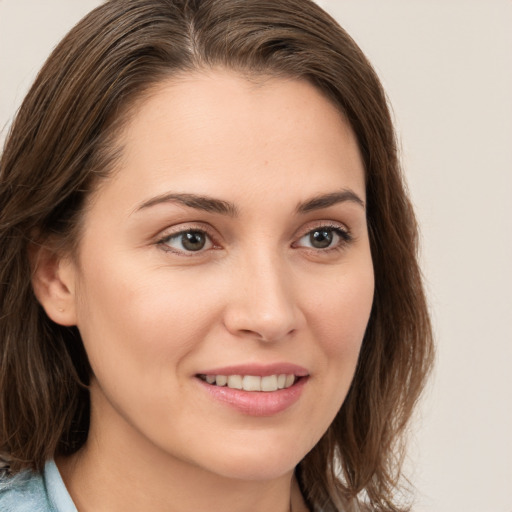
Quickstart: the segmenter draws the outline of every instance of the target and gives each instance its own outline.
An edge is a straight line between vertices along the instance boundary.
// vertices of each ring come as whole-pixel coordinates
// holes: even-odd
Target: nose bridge
[[[300,316],[295,289],[292,277],[292,271],[285,257],[267,244],[241,256],[237,269],[233,274],[232,294],[226,317],[226,326],[233,333],[253,336],[265,341],[277,341],[285,337],[298,328]]]

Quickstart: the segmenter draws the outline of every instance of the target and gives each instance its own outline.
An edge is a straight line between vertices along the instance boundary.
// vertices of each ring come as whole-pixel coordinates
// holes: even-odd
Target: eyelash
[[[203,227],[195,227],[191,227],[164,236],[157,241],[157,245],[161,246],[163,250],[187,257],[191,257],[202,254],[208,250],[219,248],[219,246],[216,242],[214,237]],[[299,241],[306,237],[311,236],[313,233],[322,231],[336,234],[340,238],[335,245],[324,248],[304,247],[303,248],[318,254],[342,250],[353,241],[353,237],[347,229],[337,225],[325,224],[321,224],[307,230],[297,239]],[[171,240],[178,240],[186,234],[194,234],[196,233],[204,236],[208,239],[211,246],[206,249],[202,246],[198,251],[174,249],[168,245]],[[297,248],[301,247],[295,241],[291,246]]]
[[[347,229],[338,225],[328,224],[322,224],[307,230],[299,239],[299,241],[306,237],[310,237],[313,233],[322,231],[326,232],[335,233],[340,239],[334,245],[323,248],[305,247],[305,249],[318,253],[329,253],[342,250],[353,241],[353,236]],[[297,246],[295,242],[292,246]]]
[[[161,246],[164,251],[187,257],[192,257],[204,253],[206,249],[200,248],[198,251],[174,249],[168,245],[171,240],[178,240],[182,237],[187,234],[197,233],[205,236],[211,245],[210,249],[218,248],[219,247],[211,233],[203,227],[197,227],[191,226],[191,227],[172,233],[166,235],[157,240],[157,245]]]

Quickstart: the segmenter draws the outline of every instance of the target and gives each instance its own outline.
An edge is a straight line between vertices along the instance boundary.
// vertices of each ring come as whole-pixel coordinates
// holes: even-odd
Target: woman
[[[349,36],[322,10],[309,0],[111,0],[85,17],[54,50],[20,109],[1,159],[0,232],[1,448],[9,466],[0,495],[1,510],[115,511],[119,510],[230,511],[404,510],[395,498],[399,483],[403,433],[430,367],[432,355],[430,326],[416,258],[416,225],[400,174],[392,126],[383,90],[369,63]]]

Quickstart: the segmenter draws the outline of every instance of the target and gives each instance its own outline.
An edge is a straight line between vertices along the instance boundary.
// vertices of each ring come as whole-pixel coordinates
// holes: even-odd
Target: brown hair
[[[48,59],[23,103],[8,136],[0,164],[0,406],[0,449],[8,456],[12,473],[28,468],[41,469],[46,459],[78,451],[87,438],[89,415],[88,379],[91,371],[77,329],[57,325],[48,318],[33,294],[28,253],[30,243],[56,240],[69,250],[76,242],[85,198],[100,178],[109,174],[115,157],[115,136],[126,117],[126,109],[148,89],[178,72],[222,66],[250,75],[267,74],[309,80],[341,110],[356,134],[365,165],[367,184],[367,213],[376,285],[374,302],[357,369],[349,394],[330,428],[297,468],[302,490],[312,510],[333,511],[363,495],[373,511],[403,511],[393,496],[400,474],[404,430],[430,370],[433,354],[431,329],[417,259],[417,227],[400,172],[394,132],[384,92],[373,69],[353,40],[333,19],[310,0],[112,0],[92,11],[68,34]]]

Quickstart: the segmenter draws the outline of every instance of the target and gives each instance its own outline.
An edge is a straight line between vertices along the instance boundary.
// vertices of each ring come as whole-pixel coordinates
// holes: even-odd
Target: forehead
[[[195,192],[221,196],[225,193],[236,194],[232,184],[243,182],[254,190],[264,188],[285,191],[290,188],[290,181],[307,183],[311,189],[327,187],[348,186],[355,189],[364,198],[364,171],[356,139],[350,126],[338,109],[319,91],[306,80],[265,77],[250,79],[232,71],[213,70],[186,74],[159,84],[133,108],[118,141],[122,153],[114,180],[121,186],[135,186],[139,194],[155,195],[167,189],[189,193],[191,186]]]

